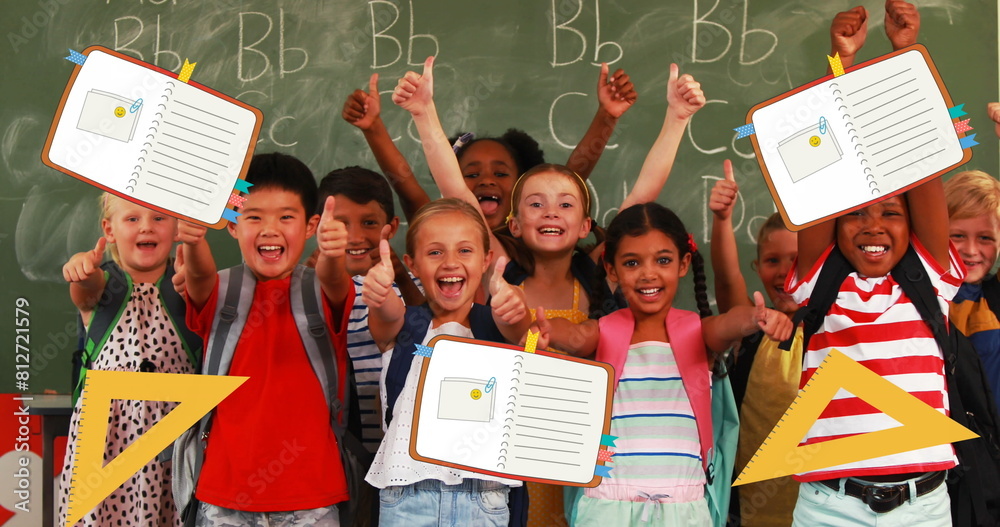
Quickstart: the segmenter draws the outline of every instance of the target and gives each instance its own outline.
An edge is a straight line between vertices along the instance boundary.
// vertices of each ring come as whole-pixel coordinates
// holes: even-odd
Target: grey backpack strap
[[[290,288],[290,297],[292,312],[308,357],[319,382],[331,412],[331,422],[338,437],[346,424],[342,414],[344,406],[339,393],[339,373],[334,351],[321,305],[323,294],[314,269],[298,265],[293,272]]]
[[[256,283],[255,278],[251,272],[247,272],[244,264],[219,272],[219,285],[216,308],[210,340],[205,347],[205,357],[201,374],[212,375],[227,375],[241,334],[244,328],[252,301]]]

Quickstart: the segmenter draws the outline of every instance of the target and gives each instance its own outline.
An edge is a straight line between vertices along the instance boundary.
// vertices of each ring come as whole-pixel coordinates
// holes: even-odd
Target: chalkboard
[[[192,79],[260,108],[266,117],[257,152],[282,151],[301,157],[319,177],[334,168],[356,164],[377,168],[360,133],[339,118],[343,100],[352,89],[365,87],[372,71],[381,74],[380,88],[388,93],[406,70],[418,67],[428,54],[437,54],[436,83],[438,107],[446,130],[499,134],[509,127],[521,127],[541,142],[549,161],[564,162],[596,110],[595,88],[600,60],[628,71],[640,94],[639,101],[623,119],[593,177],[596,217],[605,225],[632,183],[662,121],[669,63],[676,62],[699,79],[710,102],[693,120],[661,202],[677,210],[705,249],[710,225],[705,199],[724,158],[733,158],[743,197],[733,216],[750,288],[761,287],[750,268],[757,225],[774,210],[747,140],[736,141],[732,128],[743,123],[750,106],[825,74],[829,24],[835,13],[852,7],[847,1],[725,0],[660,1],[578,0],[495,2],[460,0],[390,0],[346,1],[42,0],[5,2],[0,45],[0,174],[4,190],[0,214],[0,281],[4,307],[0,334],[14,340],[16,298],[28,301],[31,363],[29,391],[69,390],[70,355],[75,346],[75,314],[60,268],[72,253],[92,248],[99,233],[95,189],[41,165],[39,154],[54,111],[71,70],[67,50],[100,44],[177,72],[185,58],[198,63]],[[922,16],[921,40],[929,49],[954,100],[965,105],[979,134],[971,167],[998,174],[998,144],[984,111],[987,102],[997,99],[997,4],[990,0],[931,0],[919,3]],[[383,118],[425,186],[436,196],[408,115],[383,96]],[[882,26],[883,1],[869,0],[864,3],[871,13],[868,43],[858,61],[891,51]],[[209,235],[221,268],[239,261],[237,246],[223,230]],[[0,357],[3,390],[14,390],[14,352]],[[681,306],[692,306],[691,293],[683,291]]]

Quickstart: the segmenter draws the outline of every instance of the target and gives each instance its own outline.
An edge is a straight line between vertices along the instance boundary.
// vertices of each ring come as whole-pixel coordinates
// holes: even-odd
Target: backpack
[[[74,406],[82,391],[87,371],[99,355],[122,315],[131,295],[133,284],[131,277],[126,273],[113,261],[107,261],[100,266],[104,270],[106,282],[104,290],[92,314],[89,327],[85,327],[81,317],[77,317],[79,342],[77,351],[74,353],[72,383],[74,387],[72,398]],[[171,281],[174,271],[173,266],[168,263],[164,274],[156,283],[159,293],[158,297],[165,313],[171,321],[179,339],[191,363],[198,369],[202,346],[202,339],[185,325],[185,299],[172,288]],[[164,284],[168,284],[166,288],[160,288]]]
[[[388,364],[382,364],[385,371],[385,386],[387,406],[384,418],[387,426],[391,421],[395,405],[403,389],[413,361],[416,344],[422,343],[434,315],[427,304],[414,306],[407,306],[402,327],[396,339],[395,345]],[[492,312],[488,306],[474,303],[469,315],[470,325],[475,339],[497,342],[506,341],[492,319]],[[509,527],[523,527],[527,525],[528,503],[527,487],[523,485],[519,487],[511,487],[508,496],[508,505],[510,513]]]
[[[978,355],[968,339],[950,323],[946,324],[933,287],[914,249],[910,246],[891,274],[930,328],[944,356],[951,418],[981,437],[953,443],[960,464],[949,471],[947,480],[953,524],[957,526],[988,526],[1000,524],[1000,429],[996,406]],[[842,283],[854,270],[838,248],[834,247],[822,268],[808,305],[800,309],[793,319],[793,324],[804,323],[803,350],[808,350],[808,340],[816,331],[835,300]],[[781,349],[790,349],[790,339],[781,344]]]
[[[297,265],[292,274],[289,298],[293,315],[306,352],[330,408],[331,426],[336,438],[350,497],[358,496],[365,483],[364,478],[374,458],[360,441],[360,425],[352,371],[347,372],[348,386],[342,391],[338,386],[338,369],[333,346],[328,333],[322,308],[323,295],[314,269]],[[206,375],[227,375],[252,303],[256,280],[243,264],[219,272],[219,298],[223,300],[218,305],[201,372]],[[175,440],[172,454],[174,499],[185,525],[194,525],[199,501],[194,496],[202,464],[213,412],[209,413]],[[341,525],[353,525],[357,513],[357,500],[350,499],[337,505]]]

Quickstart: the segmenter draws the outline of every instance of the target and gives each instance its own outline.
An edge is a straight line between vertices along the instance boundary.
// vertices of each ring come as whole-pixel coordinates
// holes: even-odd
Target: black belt
[[[863,484],[847,478],[845,485],[845,494],[860,499],[873,511],[877,513],[887,513],[897,508],[910,499],[910,492],[908,483],[892,485]],[[939,487],[946,479],[946,471],[939,471],[915,483],[917,497],[927,494]],[[836,492],[840,490],[839,479],[818,481]]]

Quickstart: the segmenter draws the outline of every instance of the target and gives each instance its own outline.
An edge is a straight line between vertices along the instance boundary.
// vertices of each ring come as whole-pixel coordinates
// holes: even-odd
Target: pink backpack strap
[[[713,442],[713,433],[711,399],[711,388],[708,359],[701,328],[701,320],[698,313],[673,308],[669,311],[666,321],[668,334],[685,390],[693,409],[699,436],[703,466],[707,467],[710,461]]]
[[[624,365],[634,328],[634,318],[631,311],[625,307],[598,319],[600,333],[595,360],[599,362],[605,362],[612,366],[614,371],[614,390],[617,390],[618,384]]]

